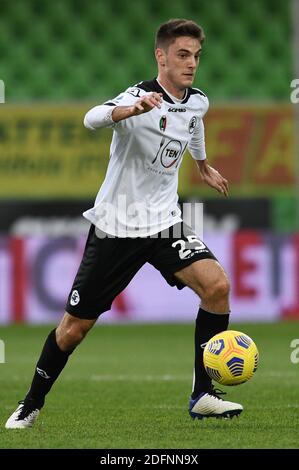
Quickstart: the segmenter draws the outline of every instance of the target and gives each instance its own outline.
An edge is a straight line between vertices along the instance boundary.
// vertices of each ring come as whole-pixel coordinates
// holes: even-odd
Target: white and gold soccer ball
[[[256,344],[249,336],[242,332],[231,330],[226,330],[214,336],[206,343],[203,354],[204,366],[209,376],[218,383],[229,386],[241,384],[249,380],[254,374],[257,368],[259,359],[259,353]]]

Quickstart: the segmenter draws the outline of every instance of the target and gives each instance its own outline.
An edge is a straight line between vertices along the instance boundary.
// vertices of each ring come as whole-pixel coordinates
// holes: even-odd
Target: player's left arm
[[[199,119],[194,129],[190,143],[188,144],[188,148],[192,156],[196,162],[199,169],[202,180],[207,184],[222,194],[227,197],[229,189],[228,186],[228,182],[218,171],[208,164],[207,159],[205,147],[205,140],[204,125],[202,119]]]

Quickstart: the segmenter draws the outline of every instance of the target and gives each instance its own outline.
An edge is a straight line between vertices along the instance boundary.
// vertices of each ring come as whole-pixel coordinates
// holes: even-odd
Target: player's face
[[[165,64],[162,68],[162,72],[166,79],[175,87],[180,90],[190,87],[193,83],[198,65],[201,51],[201,43],[195,38],[182,36],[178,38],[171,44],[166,51],[163,51],[163,59]]]

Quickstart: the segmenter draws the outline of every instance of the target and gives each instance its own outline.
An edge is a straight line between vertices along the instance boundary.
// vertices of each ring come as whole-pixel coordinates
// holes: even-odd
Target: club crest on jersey
[[[192,134],[193,134],[194,131],[197,124],[197,117],[195,116],[193,116],[190,121],[189,124],[189,133]]]
[[[164,115],[160,118],[159,125],[160,130],[164,132],[166,130],[167,120],[165,115]]]
[[[73,306],[75,306],[80,302],[80,298],[79,294],[77,290],[73,290],[71,296],[70,300],[70,304]]]

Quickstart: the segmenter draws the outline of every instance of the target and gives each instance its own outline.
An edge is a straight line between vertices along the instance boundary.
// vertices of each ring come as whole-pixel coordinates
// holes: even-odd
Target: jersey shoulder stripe
[[[174,102],[165,91],[159,84],[156,79],[152,79],[154,80],[144,81],[140,82],[135,85],[135,87],[139,88],[147,92],[155,92],[160,93],[163,95],[163,99],[168,102],[172,104],[174,104]]]
[[[196,88],[188,88],[187,94],[185,98],[182,102],[182,104],[184,104],[188,102],[189,98],[193,95],[200,95],[202,97],[207,99],[207,97],[200,89]]]
[[[176,104],[172,99],[167,93],[160,85],[156,79],[152,79],[154,80],[142,81],[130,87],[125,91],[112,100],[108,100],[103,104],[111,106],[116,106],[118,102],[125,98],[126,95],[130,95],[134,98],[138,99],[140,96],[140,91],[142,90],[147,93],[151,92],[155,92],[163,94],[163,100],[171,104]],[[187,88],[185,96],[181,104],[186,104],[192,95],[198,95],[204,99],[204,101],[208,99],[206,95],[198,88]]]
[[[195,94],[200,94],[202,96],[207,97],[207,95],[206,94],[202,92],[203,91],[197,88],[190,88],[190,95]]]

